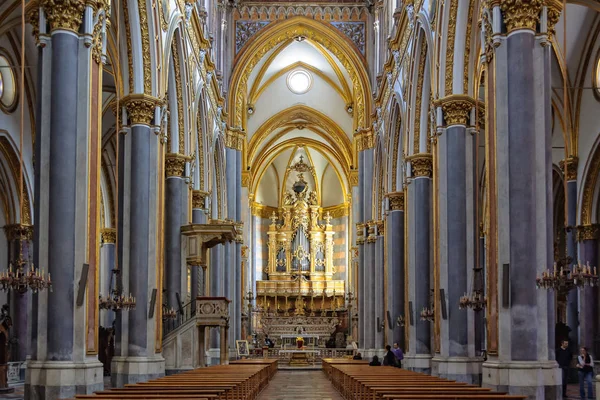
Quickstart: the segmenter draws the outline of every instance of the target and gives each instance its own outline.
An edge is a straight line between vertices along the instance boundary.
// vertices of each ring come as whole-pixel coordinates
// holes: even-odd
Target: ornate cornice
[[[500,0],[500,6],[503,13],[504,22],[507,28],[507,32],[509,33],[515,30],[524,29],[535,31],[540,18],[540,13],[542,9],[542,0]]]
[[[268,206],[254,202],[252,202],[251,209],[251,213],[252,215],[257,216],[264,219],[269,219],[274,212],[277,216],[278,214],[278,210],[276,207]]]
[[[167,153],[165,159],[165,169],[167,177],[183,177],[185,170],[185,165],[189,158],[180,154],[172,153]]]
[[[432,177],[432,155],[429,153],[420,153],[415,155],[407,157],[405,160],[411,162],[411,171],[413,177]]]
[[[155,108],[162,103],[160,99],[144,94],[132,94],[123,98],[123,102],[125,105],[131,121],[131,124],[140,124],[149,125],[154,117]]]
[[[375,143],[374,136],[372,129],[363,130],[358,132],[354,134],[354,136],[356,143],[357,152],[373,148]]]
[[[100,230],[101,238],[101,242],[105,244],[116,243],[116,229],[114,228],[104,228]]]
[[[340,218],[349,215],[349,206],[346,202],[342,204],[334,206],[324,207],[322,210],[322,215],[326,215],[328,212],[332,219],[333,218]]]
[[[391,192],[386,195],[389,199],[389,206],[391,211],[403,211],[404,209],[404,193],[402,192]]]
[[[439,100],[437,104],[442,107],[445,122],[447,126],[460,125],[466,125],[471,111],[475,104],[474,100],[470,97],[465,95],[451,95]]]
[[[597,240],[600,236],[600,224],[592,224],[590,225],[581,225],[577,227],[577,241],[593,240]]]
[[[8,241],[18,240],[23,239],[29,241],[33,240],[33,226],[25,224],[8,224],[3,227]]]
[[[238,151],[242,151],[244,142],[245,142],[246,136],[245,132],[240,130],[240,129],[228,127],[226,131],[225,140],[225,146]]]
[[[40,5],[44,10],[52,31],[59,30],[68,30],[77,33],[82,22],[83,14],[85,7],[85,0],[41,0]]]
[[[361,245],[365,243],[365,236],[364,238],[365,230],[364,232],[366,223],[356,223],[356,243],[357,245]]]
[[[574,156],[570,156],[565,160],[561,160],[559,163],[559,167],[566,177],[566,181],[576,181],[577,179],[578,157]],[[566,163],[566,171],[565,168],[565,161]]]
[[[210,194],[207,192],[202,191],[198,190],[193,190],[192,193],[192,208],[195,209],[204,209],[205,205],[205,200]]]

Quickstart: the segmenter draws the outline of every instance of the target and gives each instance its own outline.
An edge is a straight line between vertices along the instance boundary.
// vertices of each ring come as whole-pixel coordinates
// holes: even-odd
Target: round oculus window
[[[312,84],[312,79],[309,73],[303,70],[296,70],[289,73],[287,80],[288,87],[293,93],[298,94],[303,94],[307,92],[311,88]]]

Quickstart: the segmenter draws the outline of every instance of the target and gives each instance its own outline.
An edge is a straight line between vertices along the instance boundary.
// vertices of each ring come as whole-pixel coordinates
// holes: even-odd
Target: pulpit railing
[[[176,316],[172,319],[163,319],[163,336],[175,330],[180,326],[184,324],[189,320],[195,317],[196,311],[196,300],[193,300],[182,306],[182,308],[176,311]]]

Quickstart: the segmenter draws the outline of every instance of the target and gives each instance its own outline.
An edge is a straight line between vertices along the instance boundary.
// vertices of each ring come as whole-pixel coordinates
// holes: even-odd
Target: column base
[[[104,389],[103,376],[103,365],[96,359],[83,362],[59,361],[46,361],[28,360],[26,363],[26,377],[24,389],[26,399],[35,400],[48,400],[72,398],[79,394],[90,394]]]
[[[438,355],[432,358],[432,366],[431,375],[460,382],[477,385],[481,384],[482,376],[481,378],[482,371],[481,367],[483,362],[482,358],[470,357],[443,357]]]
[[[555,361],[509,361],[505,362],[492,360],[484,362],[482,366],[482,375],[483,377],[482,386],[497,391],[506,392],[510,394],[521,395],[527,396],[528,399],[547,400],[555,399],[557,400],[562,398],[562,380],[561,371]]]
[[[408,370],[427,374],[431,375],[431,362],[432,358],[430,354],[411,354],[409,353],[404,355],[404,358],[402,362],[402,367]]]
[[[158,355],[152,357],[113,357],[111,365],[111,382],[113,387],[118,388],[122,388],[125,384],[129,384],[143,382],[161,377],[165,375],[165,361],[162,356]]]

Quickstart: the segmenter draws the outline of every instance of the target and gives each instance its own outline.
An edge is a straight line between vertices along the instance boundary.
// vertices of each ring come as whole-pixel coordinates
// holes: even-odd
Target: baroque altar
[[[300,161],[290,168],[297,172],[297,180],[283,196],[282,205],[278,210],[279,215],[273,212],[268,232],[268,263],[264,269],[267,279],[256,281],[257,303],[260,314],[260,324],[263,332],[273,338],[281,340],[283,335],[306,334],[318,338],[318,341],[326,341],[335,331],[340,322],[339,313],[345,311],[345,280],[333,280],[335,269],[333,263],[334,239],[334,231],[329,213],[323,214],[316,192],[309,189],[308,183],[304,180],[303,173],[312,173],[312,168],[303,162],[302,157]]]

